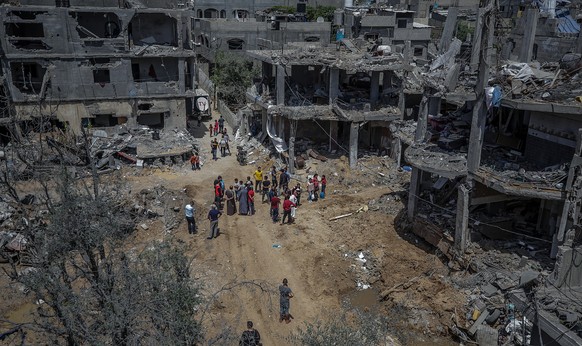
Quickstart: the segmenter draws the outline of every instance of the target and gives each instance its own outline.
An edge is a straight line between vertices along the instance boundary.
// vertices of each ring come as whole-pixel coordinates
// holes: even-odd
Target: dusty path
[[[436,257],[412,239],[404,239],[394,230],[394,216],[379,212],[362,213],[331,223],[327,218],[354,211],[372,200],[377,200],[391,191],[387,186],[364,183],[356,177],[357,188],[335,185],[344,192],[329,193],[327,198],[316,203],[303,202],[297,211],[297,222],[292,225],[273,224],[269,217],[269,205],[259,203],[260,196],[256,197],[256,214],[252,216],[222,215],[219,224],[221,235],[214,240],[206,240],[209,223],[205,218],[213,198],[213,181],[219,175],[223,176],[227,186],[233,184],[235,178],[244,179],[252,174],[261,161],[255,165],[241,166],[236,162],[235,148],[232,155],[213,161],[210,154],[210,138],[206,127],[194,129],[200,141],[204,165],[201,171],[191,171],[188,165],[168,170],[150,170],[141,175],[128,177],[131,185],[138,189],[160,185],[176,190],[184,190],[184,199],[194,199],[197,209],[198,235],[188,235],[184,221],[170,235],[186,245],[194,259],[192,275],[205,284],[204,294],[209,296],[234,283],[249,282],[260,283],[267,293],[252,285],[237,286],[215,295],[207,311],[204,325],[210,338],[217,338],[216,344],[225,344],[219,337],[223,334],[239,335],[248,320],[252,320],[264,339],[264,345],[293,345],[285,338],[305,322],[314,322],[318,319],[326,319],[340,312],[346,305],[346,297],[356,292],[356,273],[362,265],[346,254],[367,250],[369,255],[375,258],[379,281],[374,284],[375,289],[380,290],[407,281],[428,271],[437,272],[432,277],[420,279],[411,289],[395,293],[390,304],[412,312],[411,316],[401,315],[393,316],[397,323],[411,326],[410,339],[403,343],[412,345],[437,344],[437,339],[430,336],[425,344],[422,334],[443,333],[442,324],[447,324],[456,306],[463,304],[464,298],[445,281],[447,269]],[[295,295],[291,302],[291,312],[296,319],[289,325],[279,322],[278,285],[286,277]],[[167,236],[158,220],[160,228],[152,227],[146,232],[139,232],[137,241],[146,241]],[[339,169],[345,177],[352,178],[359,174],[339,165]],[[371,299],[372,308],[387,306],[378,302],[372,294]],[[439,339],[438,345],[448,345],[450,341]],[[332,181],[330,192],[336,189]],[[397,209],[400,202],[394,202]]]
[[[130,179],[138,188],[161,184],[175,189],[184,188],[189,196],[195,200],[197,207],[199,234],[192,236],[188,235],[184,222],[173,234],[187,243],[196,259],[194,267],[206,273],[194,273],[195,277],[199,275],[208,286],[208,293],[217,292],[222,285],[233,282],[251,281],[260,282],[273,294],[264,294],[250,286],[238,287],[217,297],[220,302],[213,306],[209,325],[217,334],[225,322],[243,331],[247,320],[252,320],[264,339],[264,345],[285,345],[283,338],[304,321],[313,321],[320,316],[339,308],[338,292],[331,292],[325,287],[334,286],[339,290],[348,291],[353,284],[346,277],[336,278],[332,282],[320,283],[320,273],[325,271],[326,261],[332,262],[336,251],[328,247],[324,239],[327,227],[323,224],[315,223],[309,225],[305,215],[310,205],[305,203],[298,210],[298,223],[293,225],[273,224],[269,217],[269,203],[260,203],[260,195],[256,197],[256,214],[252,216],[235,215],[231,216],[223,215],[218,223],[222,234],[214,240],[207,240],[208,222],[205,217],[213,197],[213,180],[219,175],[223,176],[228,187],[236,178],[243,179],[252,175],[257,166],[241,166],[237,163],[235,148],[231,145],[233,155],[220,158],[216,161],[212,160],[209,148],[211,140],[207,128],[194,129],[206,132],[200,141],[204,165],[200,171],[191,171],[187,164],[177,172],[155,172],[148,176]],[[296,296],[291,300],[291,312],[296,319],[289,325],[279,322],[279,299],[277,287],[285,277]],[[345,272],[347,268],[333,268]],[[279,244],[281,248],[274,248],[273,244]],[[330,200],[322,203],[334,203]]]

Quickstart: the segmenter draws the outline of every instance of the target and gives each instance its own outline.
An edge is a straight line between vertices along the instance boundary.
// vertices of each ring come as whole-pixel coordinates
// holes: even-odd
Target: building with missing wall
[[[159,1],[120,1],[114,0],[92,1],[56,1],[28,0],[17,6],[8,5],[0,7],[3,24],[0,29],[2,53],[2,71],[5,79],[4,83],[18,121],[46,119],[77,131],[81,126],[106,127],[122,124],[145,125],[156,128],[170,128],[185,127],[187,117],[191,112],[195,85],[193,72],[195,67],[191,31],[194,13],[187,3]]]

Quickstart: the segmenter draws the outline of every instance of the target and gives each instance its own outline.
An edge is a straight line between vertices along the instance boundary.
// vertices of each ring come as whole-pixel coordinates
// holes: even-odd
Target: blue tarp
[[[569,9],[556,9],[556,17],[558,24],[558,31],[561,33],[570,33],[575,34],[580,32],[580,24],[576,22],[570,14]]]

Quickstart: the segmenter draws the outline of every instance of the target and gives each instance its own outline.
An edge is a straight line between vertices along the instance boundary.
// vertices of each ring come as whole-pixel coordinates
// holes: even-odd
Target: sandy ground
[[[213,199],[213,180],[221,174],[228,186],[236,179],[251,176],[258,164],[269,167],[270,163],[263,160],[252,166],[240,166],[236,161],[235,148],[232,154],[216,161],[210,160],[210,138],[204,125],[199,131],[204,161],[202,171],[191,171],[188,164],[167,169],[146,169],[137,172],[135,168],[123,167],[124,173],[133,194],[145,188],[164,187],[182,196],[176,203],[182,208],[185,200],[194,199],[197,209],[198,235],[189,235],[180,209],[180,225],[168,233],[161,219],[146,220],[147,230],[139,228],[127,242],[137,248],[152,241],[170,237],[186,246],[193,259],[192,276],[205,284],[203,291],[210,303],[201,309],[207,334],[221,345],[220,336],[232,333],[239,335],[248,320],[252,320],[263,337],[263,345],[292,345],[285,337],[305,323],[329,317],[358,306],[392,315],[401,327],[397,334],[402,344],[418,345],[453,344],[445,337],[452,314],[464,304],[465,299],[447,280],[447,269],[428,247],[409,234],[401,234],[394,229],[394,215],[371,209],[336,221],[328,221],[332,217],[352,212],[374,200],[395,193],[394,187],[371,185],[363,178],[357,187],[340,185],[339,178],[328,175],[328,197],[315,203],[309,203],[304,199],[297,211],[297,221],[291,225],[273,224],[269,217],[269,204],[256,203],[257,214],[250,216],[222,216],[219,223],[222,235],[212,240],[206,240],[209,223],[206,214]],[[291,312],[295,318],[289,325],[279,322],[278,285],[286,277],[295,295],[291,302]],[[355,287],[360,277],[368,275],[355,258],[359,252],[364,252],[374,271],[371,294],[360,295]],[[16,299],[0,309],[0,314],[8,319],[22,321],[29,318],[30,303]],[[341,174],[354,175],[343,160],[336,160],[325,167]],[[408,283],[395,289],[386,301],[378,302],[377,293],[402,283]],[[10,286],[4,274],[0,274],[0,290],[16,295],[15,288]],[[402,201],[393,200],[395,207],[402,208]]]

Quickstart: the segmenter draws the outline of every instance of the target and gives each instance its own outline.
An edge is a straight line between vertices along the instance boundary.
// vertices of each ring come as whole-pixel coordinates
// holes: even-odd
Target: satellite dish
[[[316,21],[318,23],[323,23],[325,21],[323,17],[318,17]]]

